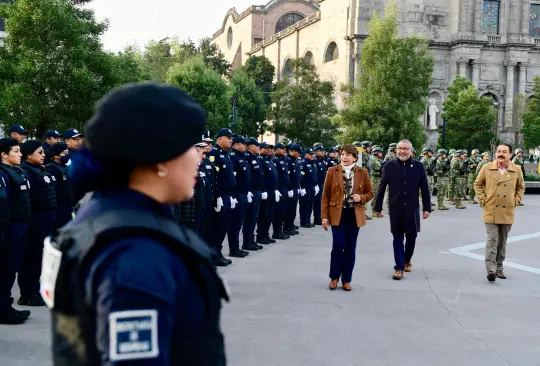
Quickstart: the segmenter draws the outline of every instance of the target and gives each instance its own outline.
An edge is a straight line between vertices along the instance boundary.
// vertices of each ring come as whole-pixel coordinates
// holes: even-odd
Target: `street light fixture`
[[[233,112],[232,119],[233,117],[232,127],[233,133],[236,134],[237,118],[237,104],[238,100],[236,96],[234,96],[230,98],[230,102],[232,103],[233,108]]]

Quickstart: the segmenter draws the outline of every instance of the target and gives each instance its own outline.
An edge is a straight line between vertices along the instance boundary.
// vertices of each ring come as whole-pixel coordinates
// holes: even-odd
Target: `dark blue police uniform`
[[[257,250],[262,248],[256,244],[254,238],[254,232],[261,204],[261,194],[266,191],[263,178],[263,171],[260,159],[255,155],[250,152],[245,152],[245,158],[251,171],[251,175],[252,185],[251,183],[252,203],[247,205],[245,219],[242,231],[243,233],[243,244],[242,248],[246,250]],[[256,143],[256,141],[247,141],[250,143]]]
[[[54,231],[63,226],[72,219],[74,202],[71,184],[68,179],[66,166],[53,161],[47,165],[46,168],[55,179],[55,190],[57,203],[57,207],[55,215],[55,219],[53,225],[53,231]]]
[[[217,207],[217,201],[220,197],[224,203],[219,212],[214,210],[212,214],[212,227],[210,245],[215,249],[217,258],[222,258],[221,250],[229,225],[231,206],[231,197],[236,185],[236,181],[232,163],[227,152],[218,145],[215,145],[212,150],[208,155],[209,160],[213,162],[216,180],[214,191],[214,207]]]
[[[198,178],[202,183],[202,187],[204,198],[204,205],[201,210],[196,210],[195,215],[195,226],[197,231],[206,242],[209,244],[211,228],[211,219],[213,208],[214,196],[213,198],[214,182],[214,169],[211,162],[206,158],[201,161],[198,172]]]
[[[267,195],[267,199],[261,201],[259,213],[257,220],[257,242],[260,242],[264,244],[263,239],[270,239],[269,234],[269,230],[273,216],[275,201],[275,194],[278,184],[278,178],[276,166],[273,164],[271,156],[266,156],[260,155],[258,158],[263,174],[264,184]]]
[[[30,192],[31,218],[28,235],[28,243],[23,262],[17,277],[21,295],[18,305],[29,305],[35,302],[34,296],[39,296],[38,304],[42,302],[40,295],[39,297],[41,266],[42,262],[43,244],[44,239],[51,234],[53,224],[57,205],[55,189],[55,177],[51,174],[41,165],[35,165],[26,161],[21,164],[21,167],[24,171],[31,187]]]
[[[232,209],[228,231],[228,239],[231,255],[236,256],[240,253],[239,248],[239,235],[241,228],[244,223],[247,206],[252,203],[248,203],[247,196],[251,189],[252,182],[251,175],[251,171],[248,160],[245,157],[243,152],[233,149],[229,155],[232,163],[234,175],[236,180],[236,185],[233,196],[237,201],[235,208]],[[242,257],[246,255],[241,254]]]
[[[329,158],[326,160],[326,164],[327,168],[330,168],[338,165],[339,163],[337,159],[333,158]]]
[[[315,196],[315,188],[318,179],[317,168],[314,161],[305,158],[300,164],[301,177],[300,180],[301,189],[304,189],[306,193],[303,197],[302,194],[299,199],[300,205],[300,223],[302,227],[310,228],[314,226],[311,222],[311,218]]]
[[[322,193],[324,187],[324,183],[326,178],[327,168],[324,157],[315,157],[315,163],[317,167],[317,185],[319,188],[319,193],[315,195],[313,208],[314,222],[315,225],[322,225],[321,211]]]
[[[30,196],[29,194],[30,186],[21,168],[7,165],[0,163],[0,176],[6,184],[5,190],[8,201],[10,217],[6,227],[4,241],[2,245],[0,277],[0,308],[10,307],[12,302],[11,291],[17,273],[23,261],[27,245],[29,223],[31,219]]]
[[[288,189],[289,191],[293,190],[293,198],[288,197],[284,225],[284,230],[286,234],[290,235],[295,232],[294,222],[296,218],[299,197],[300,181],[301,172],[300,171],[300,167],[296,159],[289,155],[285,159],[289,172],[290,182]]]
[[[286,239],[286,236],[283,232],[283,227],[288,201],[288,189],[290,185],[290,180],[288,167],[284,157],[276,155],[273,159],[273,163],[276,167],[278,178],[278,190],[281,195],[279,202],[276,202],[274,209],[273,220],[273,238]]]

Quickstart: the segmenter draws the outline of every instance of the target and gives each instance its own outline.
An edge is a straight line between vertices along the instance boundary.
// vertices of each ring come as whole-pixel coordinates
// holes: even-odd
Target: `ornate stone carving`
[[[505,60],[504,65],[505,67],[510,68],[515,68],[517,65],[517,61],[509,60]]]

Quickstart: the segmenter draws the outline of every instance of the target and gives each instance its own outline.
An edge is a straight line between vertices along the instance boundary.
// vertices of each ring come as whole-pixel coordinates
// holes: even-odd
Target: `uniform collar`
[[[172,212],[171,205],[159,203],[152,198],[140,192],[127,188],[115,190],[113,189],[96,192],[96,197],[102,197],[106,199],[110,199],[122,202],[122,208],[127,209],[140,209],[168,217],[172,217]]]

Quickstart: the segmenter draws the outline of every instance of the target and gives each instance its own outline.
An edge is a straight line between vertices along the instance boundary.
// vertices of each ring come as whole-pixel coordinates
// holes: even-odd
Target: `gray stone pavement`
[[[281,241],[243,259],[235,259],[233,265],[220,270],[231,288],[232,301],[224,305],[223,326],[227,344],[228,364],[236,366],[288,366],[365,365],[440,366],[449,365],[494,366],[503,365],[540,366],[540,274],[514,268],[506,268],[508,280],[497,280],[494,284],[487,283],[483,261],[452,253],[449,249],[484,242],[485,234],[478,205],[467,205],[467,210],[434,211],[430,219],[423,221],[413,261],[413,271],[400,281],[392,281],[393,257],[388,218],[372,220],[360,231],[352,292],[327,290],[331,235],[320,228],[302,229],[300,235],[286,241]],[[0,326],[0,366],[50,365],[48,312],[44,309],[34,309],[28,323],[18,326]],[[527,194],[524,207],[517,208],[517,221],[509,236],[523,239],[508,244],[507,261],[540,271],[540,196]],[[473,249],[470,253],[482,255],[482,249]],[[539,233],[528,238],[522,235]]]

